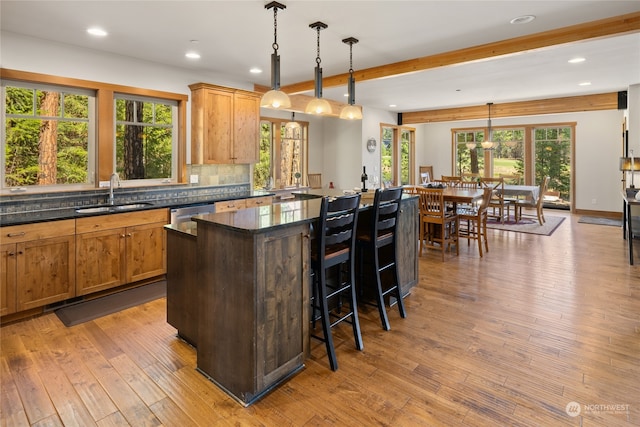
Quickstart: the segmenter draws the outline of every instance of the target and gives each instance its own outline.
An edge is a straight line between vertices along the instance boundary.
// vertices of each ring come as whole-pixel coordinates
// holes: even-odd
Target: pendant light
[[[341,119],[358,120],[362,119],[362,115],[361,108],[355,106],[355,80],[353,76],[352,54],[352,50],[353,44],[358,43],[359,40],[353,37],[350,37],[342,40],[343,43],[349,44],[350,50],[350,63],[348,83],[348,105],[341,110],[340,117]]]
[[[487,135],[484,140],[481,144],[482,148],[486,150],[492,150],[494,147],[494,142],[492,142],[491,137],[492,139],[491,120],[491,105],[493,105],[493,103],[487,103],[488,109],[488,131]]]
[[[316,66],[314,70],[315,80],[315,98],[310,101],[306,106],[305,113],[321,115],[324,114],[332,114],[332,108],[328,101],[322,98],[322,69],[320,66],[321,62],[320,53],[320,31],[327,28],[327,25],[321,22],[316,22],[309,25],[309,27],[315,29],[317,32],[317,49]]]
[[[271,90],[265,93],[261,100],[261,107],[274,108],[274,109],[291,107],[291,102],[287,94],[280,90],[280,57],[278,54],[278,50],[279,46],[277,42],[277,13],[278,9],[284,9],[287,7],[280,3],[274,1],[265,5],[265,9],[273,9],[274,13],[274,41],[272,45],[274,50],[271,56]]]

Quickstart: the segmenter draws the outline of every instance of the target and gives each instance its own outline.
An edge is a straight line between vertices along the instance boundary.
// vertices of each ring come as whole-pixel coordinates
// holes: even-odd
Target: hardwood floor
[[[555,426],[559,425],[610,426],[640,425],[640,263],[629,267],[625,241],[619,228],[577,223],[578,217],[550,210],[545,215],[567,215],[562,225],[549,237],[493,230],[489,230],[489,253],[480,260],[476,245],[462,244],[459,257],[449,256],[442,263],[439,251],[432,250],[420,258],[420,283],[405,300],[408,316],[401,320],[395,307],[389,310],[391,331],[382,331],[374,308],[362,307],[361,317],[364,351],[355,350],[349,324],[334,329],[340,370],[330,371],[323,343],[312,340],[312,355],[303,371],[247,409],[242,407],[195,370],[195,350],[175,337],[175,330],[165,321],[165,299],[159,300],[66,329],[53,313],[1,327],[1,421],[3,426],[119,426],[259,426],[374,425],[401,426],[473,425],[482,426]],[[571,417],[565,411],[570,402],[578,402],[579,416]]]

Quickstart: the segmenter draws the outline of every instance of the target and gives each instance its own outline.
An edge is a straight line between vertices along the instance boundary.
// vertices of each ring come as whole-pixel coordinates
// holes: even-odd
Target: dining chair
[[[415,185],[405,185],[401,188],[403,188],[403,192],[406,194],[417,194],[417,186]]]
[[[505,184],[520,185],[522,184],[522,175],[520,174],[514,173],[516,174],[498,174],[500,175],[498,176],[503,178],[505,182]]]
[[[459,220],[460,224],[459,234],[459,238],[466,238],[469,246],[472,239],[478,242],[479,257],[483,258],[483,244],[484,242],[485,252],[489,251],[488,245],[487,230],[488,207],[492,196],[493,190],[490,188],[484,188],[483,196],[479,204],[467,209],[458,209]]]
[[[312,189],[321,189],[322,187],[322,174],[320,173],[309,173],[311,174],[307,174],[307,178],[309,187]]]
[[[356,348],[361,351],[363,347],[357,307],[355,273],[355,252],[356,232],[360,200],[360,193],[336,198],[323,197],[311,252],[311,263],[314,287],[311,299],[312,329],[315,329],[316,320],[321,320],[323,336],[311,332],[311,336],[325,343],[331,369],[335,371],[338,367],[331,328],[344,321],[352,325]],[[333,274],[328,277],[327,272],[333,270]]]
[[[373,292],[375,296],[375,304],[378,309],[381,323],[383,330],[391,330],[386,310],[385,299],[389,295],[393,295],[402,318],[406,318],[406,313],[400,283],[397,255],[398,218],[403,190],[402,186],[375,190],[371,221],[369,227],[361,227],[357,237],[361,283],[362,292],[369,282],[365,278],[365,259],[373,261],[368,266],[368,271],[373,270],[375,285]]]
[[[522,208],[536,208],[536,215],[540,225],[542,225],[545,221],[543,208],[544,194],[548,186],[550,180],[550,176],[546,176],[542,181],[539,187],[538,195],[536,200],[530,200],[522,199],[518,200],[514,207],[514,213],[516,222],[522,218]]]
[[[504,223],[505,213],[508,219],[509,213],[510,200],[506,200],[504,196],[504,179],[500,177],[486,178],[480,178],[480,183],[482,188],[489,188],[493,190],[493,193],[488,207],[492,209],[492,214],[488,215],[496,218],[502,223]]]
[[[476,181],[476,183],[481,176],[479,173],[463,172],[461,175],[462,179],[466,181]]]
[[[445,205],[443,189],[437,188],[418,188],[419,200],[419,214],[420,218],[419,235],[420,240],[419,253],[421,257],[424,246],[441,250],[442,254],[442,260],[445,261],[445,251],[450,248],[453,243],[456,248],[456,255],[459,254],[458,236],[459,218],[456,212],[448,210]]]

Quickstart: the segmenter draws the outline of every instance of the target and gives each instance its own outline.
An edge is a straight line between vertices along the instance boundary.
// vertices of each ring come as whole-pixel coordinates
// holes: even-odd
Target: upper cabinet
[[[191,132],[192,144],[191,155],[192,164],[227,164],[231,163],[246,164],[258,162],[259,154],[260,94],[252,92],[212,85],[204,83],[190,84],[192,112],[191,117],[192,128]]]

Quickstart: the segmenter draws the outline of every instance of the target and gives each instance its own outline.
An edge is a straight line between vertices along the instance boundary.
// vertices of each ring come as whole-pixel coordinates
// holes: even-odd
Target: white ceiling
[[[501,1],[398,1],[334,1],[280,0],[288,7],[278,13],[278,40],[281,59],[281,82],[283,86],[313,79],[316,53],[316,32],[308,25],[320,20],[329,26],[321,32],[321,57],[324,77],[348,72],[349,48],[341,39],[352,36],[361,41],[353,46],[354,70],[383,65],[639,11],[640,1],[580,1],[576,0],[536,1],[505,0]],[[1,30],[208,73],[231,76],[234,81],[246,81],[270,87],[270,57],[273,40],[273,11],[265,9],[263,0],[208,1],[18,1],[0,0]],[[434,69],[405,75],[356,83],[356,103],[392,111],[414,111],[441,108],[619,91],[640,82],[640,32],[616,37],[570,44],[487,60]],[[345,102],[346,87],[325,88],[323,97]],[[100,26],[110,33],[107,38],[97,39],[84,32],[89,26]],[[537,18],[529,24],[513,25],[508,21],[521,15],[533,15]],[[183,56],[188,49],[198,51],[203,57],[199,60],[189,60]],[[566,61],[577,56],[586,57],[585,63],[572,65]],[[250,67],[258,67],[265,71],[259,75],[249,74]],[[583,81],[591,81],[591,86],[578,86]]]

